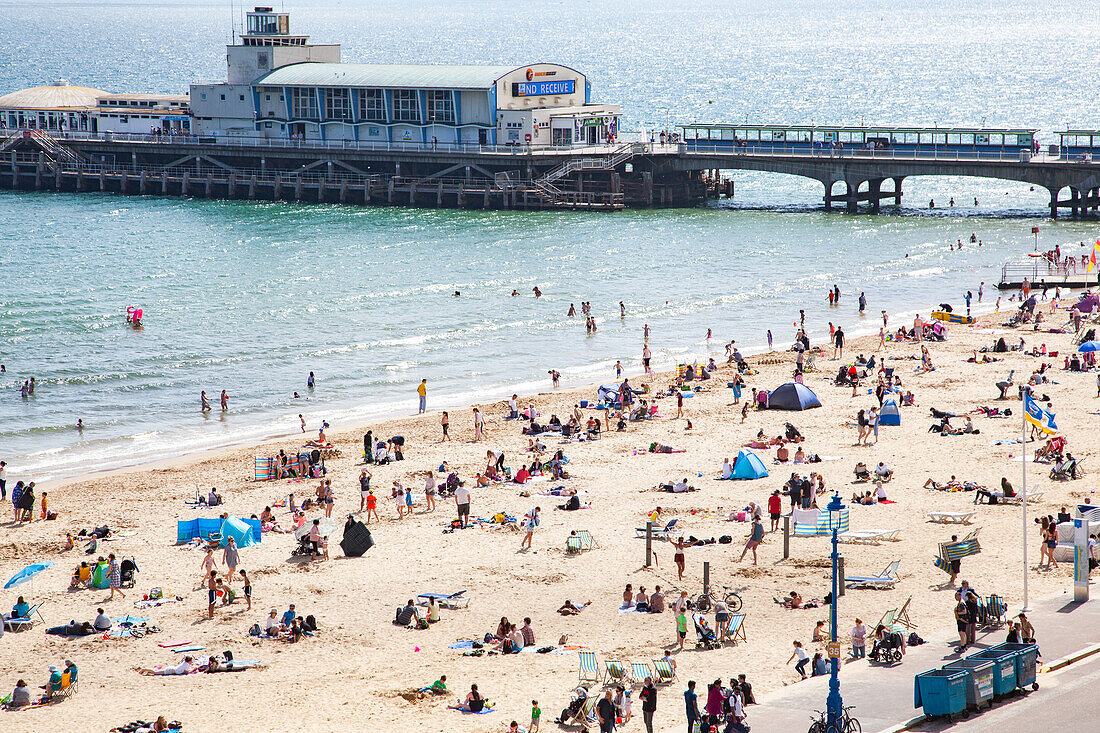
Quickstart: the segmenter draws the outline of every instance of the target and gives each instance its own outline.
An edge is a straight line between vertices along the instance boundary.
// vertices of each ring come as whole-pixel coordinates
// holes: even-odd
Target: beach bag
[[[718,544],[731,544],[733,540],[732,536],[725,535],[718,538]]]

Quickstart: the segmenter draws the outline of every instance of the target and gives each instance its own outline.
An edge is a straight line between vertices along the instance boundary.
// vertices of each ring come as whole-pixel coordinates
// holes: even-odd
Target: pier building
[[[591,102],[591,84],[583,73],[562,64],[534,63],[521,66],[422,65],[388,65],[341,63],[340,45],[311,45],[308,36],[290,34],[289,15],[259,7],[246,14],[246,32],[237,44],[227,47],[227,80],[223,83],[192,85],[190,94],[195,133],[203,138],[254,137],[311,141],[348,141],[394,145],[518,145],[536,147],[567,147],[613,143],[618,137],[620,106]]]

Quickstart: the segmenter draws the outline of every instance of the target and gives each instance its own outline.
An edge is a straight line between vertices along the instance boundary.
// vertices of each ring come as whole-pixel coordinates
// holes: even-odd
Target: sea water
[[[638,375],[645,323],[657,365],[722,357],[728,340],[747,350],[764,349],[769,328],[778,348],[790,345],[800,308],[819,343],[831,322],[851,333],[877,332],[885,308],[893,328],[944,301],[963,308],[963,294],[984,282],[983,309],[995,301],[1000,265],[1037,245],[1073,247],[1096,236],[1095,224],[1046,221],[1046,192],[1014,183],[968,179],[906,179],[903,208],[877,216],[822,212],[820,184],[783,176],[735,173],[736,199],[702,208],[605,213],[457,211],[0,191],[0,429],[0,454],[13,476],[42,480],[298,432],[300,413],[310,429],[416,412],[416,384],[428,379],[430,409],[451,408],[549,388],[548,369],[559,370],[566,385],[614,380],[616,359]],[[1099,21],[1064,8],[1018,3],[781,3],[594,3],[571,0],[529,6],[411,0],[400,7],[313,0],[287,4],[294,30],[321,42],[343,42],[345,61],[432,63],[562,62],[589,73],[594,99],[622,103],[626,130],[639,131],[693,121],[830,122],[1035,126],[1047,131],[1100,124],[1089,114],[1098,82],[1088,74],[1063,74],[1066,59],[1082,58]],[[185,92],[190,81],[224,78],[222,46],[229,40],[229,3],[86,3],[0,3],[0,91],[14,91],[58,77],[109,91]],[[587,335],[580,301],[592,301],[599,331]],[[124,324],[127,306],[144,308],[144,329]],[[825,292],[835,283],[844,294],[840,307],[828,308]],[[464,411],[451,413],[456,433],[472,422]],[[36,395],[21,399],[19,386],[34,375]],[[856,313],[860,291],[867,293],[868,314]],[[230,393],[228,413],[217,406],[222,389]],[[199,412],[203,389],[215,409]]]

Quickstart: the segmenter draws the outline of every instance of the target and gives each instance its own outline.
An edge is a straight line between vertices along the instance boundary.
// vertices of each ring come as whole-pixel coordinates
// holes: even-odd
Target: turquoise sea
[[[820,185],[784,176],[736,173],[737,198],[708,208],[602,214],[438,211],[0,191],[0,392],[0,454],[13,478],[47,479],[298,431],[298,413],[313,427],[415,412],[415,385],[427,377],[431,407],[456,406],[549,387],[547,369],[558,369],[567,385],[612,379],[615,359],[638,371],[643,323],[651,325],[654,354],[660,364],[708,357],[705,333],[712,328],[715,357],[730,338],[743,348],[763,348],[767,328],[786,346],[800,307],[818,336],[832,320],[850,332],[877,331],[881,308],[896,322],[945,300],[958,304],[984,280],[987,306],[1002,263],[1034,248],[1033,224],[1042,249],[1096,238],[1097,224],[1044,220],[1046,194],[1018,184],[967,179],[907,179],[904,207],[877,217],[822,212]],[[628,130],[696,121],[924,123],[1038,127],[1044,130],[1100,126],[1096,75],[1072,71],[1095,67],[1098,18],[1068,3],[978,2],[751,3],[657,2],[605,3],[571,0],[526,5],[465,1],[410,0],[399,5],[303,0],[285,3],[294,29],[323,42],[343,42],[345,61],[521,64],[542,60],[566,63],[588,72],[597,99],[622,103]],[[223,78],[231,14],[228,2],[0,3],[0,94],[62,78],[110,91],[183,92],[191,81]],[[600,328],[592,337],[565,311],[591,300]],[[147,326],[138,332],[124,325],[125,309],[143,307]],[[826,307],[825,289],[836,282],[845,294],[841,308]],[[955,252],[948,245],[973,233],[984,242]],[[862,289],[870,299],[867,317],[856,315],[856,297]],[[22,400],[18,387],[33,375],[38,391]],[[207,417],[198,410],[201,389],[216,405]],[[228,414],[216,409],[221,389],[231,394]],[[958,206],[926,211],[928,198]],[[312,393],[304,385],[311,369],[319,379]]]

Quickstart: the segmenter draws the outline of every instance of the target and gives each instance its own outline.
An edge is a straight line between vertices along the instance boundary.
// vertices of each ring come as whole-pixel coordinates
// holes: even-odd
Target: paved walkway
[[[873,666],[862,660],[841,666],[841,695],[845,705],[854,705],[853,715],[859,720],[865,733],[887,730],[912,718],[920,712],[913,707],[915,674],[960,658],[955,649],[959,637],[952,633],[932,634],[921,633],[928,643],[909,650],[901,663],[889,667]],[[1032,611],[1027,615],[1035,627],[1041,653],[1040,664],[1046,664],[1092,644],[1100,635],[1100,584],[1094,583],[1092,590],[1093,600],[1084,604],[1073,604],[1071,591],[1031,601]],[[747,722],[754,733],[795,733],[808,729],[815,710],[825,710],[829,676],[803,681],[758,698],[759,704],[749,707]],[[1007,630],[1002,628],[978,633],[976,649],[997,645],[1005,640]],[[668,733],[682,733],[682,725]],[[976,650],[972,646],[962,657]],[[701,700],[705,695],[705,689],[699,692]]]

